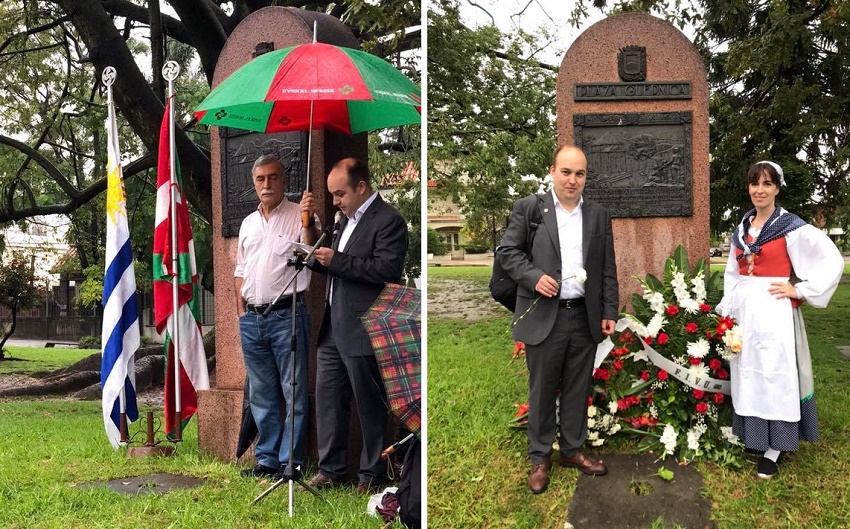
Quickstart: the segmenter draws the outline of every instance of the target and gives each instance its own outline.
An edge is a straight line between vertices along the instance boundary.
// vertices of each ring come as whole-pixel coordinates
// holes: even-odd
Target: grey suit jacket
[[[515,203],[506,231],[496,252],[496,256],[505,271],[518,285],[517,303],[514,316],[513,339],[536,346],[547,337],[553,328],[558,309],[558,298],[543,297],[534,290],[538,281],[545,273],[559,282],[562,278],[559,236],[552,192],[522,198]],[[584,285],[586,306],[591,334],[597,343],[602,341],[601,324],[602,319],[616,320],[618,315],[618,284],[610,214],[601,206],[585,198],[582,207],[582,248],[587,279]],[[542,219],[542,223],[536,229],[532,247],[527,248],[530,219]],[[540,298],[533,310],[517,321],[529,308],[535,297]]]
[[[344,252],[338,251],[339,240],[347,222],[347,217],[343,217],[338,234],[331,246],[335,252],[329,266],[325,267],[313,260],[307,265],[313,270],[333,277],[333,298],[330,313],[333,336],[340,354],[347,356],[368,356],[374,354],[368,335],[361,324],[360,317],[372,305],[387,283],[400,283],[403,273],[403,266],[408,247],[408,233],[406,221],[395,208],[384,201],[379,195],[364,213],[351,236]]]

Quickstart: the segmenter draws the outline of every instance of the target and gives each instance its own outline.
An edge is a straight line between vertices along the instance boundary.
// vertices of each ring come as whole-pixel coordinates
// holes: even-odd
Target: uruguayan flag
[[[125,411],[128,423],[138,419],[135,386],[134,355],[140,344],[136,287],[126,210],[126,205],[114,110],[110,100],[108,107],[107,134],[108,147],[106,217],[106,242],[103,299],[102,355],[101,382],[103,390],[103,418],[108,438],[115,449],[119,448],[120,432],[120,413]]]

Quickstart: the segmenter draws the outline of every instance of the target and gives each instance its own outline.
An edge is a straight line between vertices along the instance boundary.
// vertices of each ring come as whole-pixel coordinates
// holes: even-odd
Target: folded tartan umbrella
[[[419,434],[421,427],[421,290],[388,283],[382,292],[370,308],[360,317],[372,344],[386,391],[392,413],[412,432]]]

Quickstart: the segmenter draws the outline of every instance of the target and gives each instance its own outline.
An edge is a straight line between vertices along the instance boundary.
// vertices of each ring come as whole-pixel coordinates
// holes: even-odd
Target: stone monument
[[[243,218],[256,209],[258,203],[252,182],[251,169],[253,161],[264,153],[277,153],[290,173],[287,197],[298,202],[307,177],[307,133],[260,134],[213,127],[211,134],[214,278],[216,287],[215,306],[216,349],[215,384],[214,389],[199,392],[198,433],[200,450],[224,460],[234,460],[241,420],[245,374],[235,303],[234,280],[238,231]],[[360,46],[351,31],[336,18],[321,13],[286,7],[267,7],[250,14],[232,32],[219,57],[213,81],[213,88],[255,56],[271,50],[313,42],[313,22],[317,21],[317,41],[354,48]],[[334,209],[326,189],[326,175],[336,161],[349,156],[367,159],[367,139],[365,134],[351,136],[314,130],[309,183],[324,227],[333,224]],[[325,275],[313,273],[307,298],[311,321],[309,392],[311,410],[315,410],[314,394],[316,365],[315,350],[324,307]],[[311,412],[308,446],[315,447],[315,413]],[[359,447],[359,430],[352,428],[350,447]],[[254,457],[250,449],[245,456]]]
[[[620,305],[630,305],[631,294],[643,290],[633,276],[643,277],[648,273],[661,277],[665,260],[681,243],[691,258],[709,257],[709,164],[708,85],[704,65],[694,45],[672,24],[647,14],[630,13],[610,16],[586,29],[570,47],[561,64],[557,81],[557,123],[558,145],[575,144],[584,150],[589,161],[585,196],[605,206],[612,216],[620,289]]]

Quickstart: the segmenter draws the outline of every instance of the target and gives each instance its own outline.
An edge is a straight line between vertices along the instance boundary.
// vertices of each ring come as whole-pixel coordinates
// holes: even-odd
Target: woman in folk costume
[[[785,182],[782,168],[773,162],[763,161],[752,165],[747,173],[748,189],[754,208],[747,212],[733,233],[732,246],[724,275],[724,296],[718,309],[736,319],[744,334],[741,353],[731,361],[731,384],[733,408],[733,431],[751,452],[763,452],[757,471],[758,478],[769,478],[776,474],[782,451],[797,451],[800,439],[811,442],[817,441],[819,436],[810,354],[800,307],[804,301],[820,309],[827,305],[842,276],[844,263],[840,252],[824,233],[795,215],[776,205],[776,198]]]

